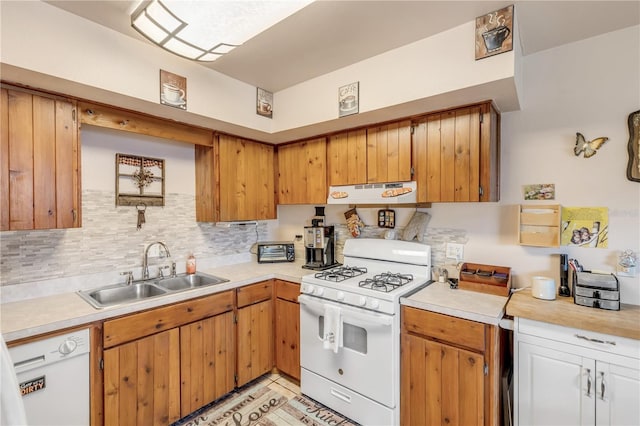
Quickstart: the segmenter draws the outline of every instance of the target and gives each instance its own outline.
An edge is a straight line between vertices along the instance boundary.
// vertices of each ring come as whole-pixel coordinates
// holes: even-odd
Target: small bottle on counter
[[[196,272],[196,260],[194,255],[190,254],[187,259],[186,264],[186,273],[189,274],[195,274]]]

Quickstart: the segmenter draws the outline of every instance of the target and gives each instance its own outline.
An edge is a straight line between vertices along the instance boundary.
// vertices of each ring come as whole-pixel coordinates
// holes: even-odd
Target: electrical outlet
[[[457,261],[461,261],[464,256],[464,245],[457,243],[446,243],[446,253],[445,257],[450,259],[454,259]]]

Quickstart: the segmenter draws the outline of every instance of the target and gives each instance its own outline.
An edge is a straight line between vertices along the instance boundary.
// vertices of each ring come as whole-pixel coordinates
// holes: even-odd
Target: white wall
[[[640,108],[640,53],[638,46],[640,27],[636,26],[525,57],[523,63],[523,106],[521,111],[502,114],[501,202],[495,203],[441,203],[424,210],[433,215],[428,227],[466,229],[465,261],[512,267],[516,287],[528,286],[532,275],[558,276],[558,253],[565,253],[581,262],[586,268],[614,271],[618,256],[622,250],[631,249],[640,254],[640,184],[626,179],[628,131],[626,121],[629,114]],[[528,203],[523,200],[522,185],[535,183],[555,183],[557,199],[550,202],[569,207],[609,207],[609,247],[605,249],[592,249],[563,246],[558,248],[540,248],[517,245],[517,204]],[[290,238],[309,222],[314,213],[313,206],[280,206],[280,238]],[[590,160],[574,156],[575,132],[581,132],[589,139],[605,135],[611,139]],[[621,277],[622,301],[640,305],[640,276],[632,278]],[[344,223],[343,213],[348,206],[329,206],[326,211],[329,223]],[[375,209],[357,209],[367,225],[375,225]],[[397,209],[398,226],[405,226],[412,214],[412,209]]]

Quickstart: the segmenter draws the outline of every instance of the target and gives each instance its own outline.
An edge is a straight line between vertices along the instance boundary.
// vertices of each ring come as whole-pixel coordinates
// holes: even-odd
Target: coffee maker
[[[339,265],[335,260],[335,232],[333,226],[304,226],[304,239],[306,264],[301,267],[308,269],[319,270],[327,269]]]

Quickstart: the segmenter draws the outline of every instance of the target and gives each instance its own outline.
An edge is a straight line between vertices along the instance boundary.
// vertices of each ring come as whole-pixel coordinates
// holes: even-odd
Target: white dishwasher
[[[89,370],[90,336],[89,329],[84,329],[12,347],[9,351],[15,369],[24,403],[28,425],[64,425],[68,426],[89,425],[90,421]]]

